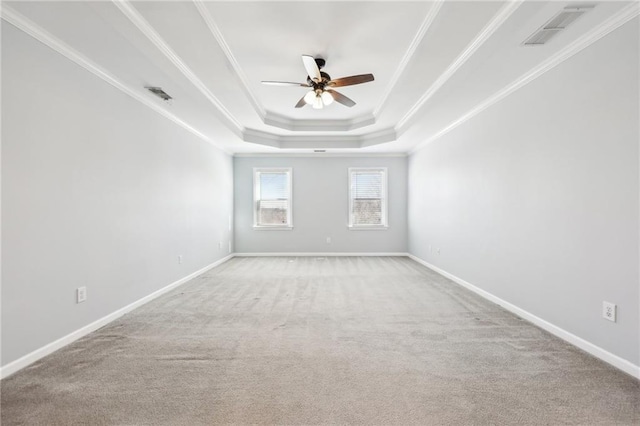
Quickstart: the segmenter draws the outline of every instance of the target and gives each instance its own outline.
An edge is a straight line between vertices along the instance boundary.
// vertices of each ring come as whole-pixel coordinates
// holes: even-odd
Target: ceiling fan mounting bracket
[[[325,59],[319,57],[314,59],[319,69],[321,69],[325,66],[326,62]]]

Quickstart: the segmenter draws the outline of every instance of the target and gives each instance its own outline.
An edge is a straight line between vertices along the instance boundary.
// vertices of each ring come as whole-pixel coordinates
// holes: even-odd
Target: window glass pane
[[[265,171],[259,171],[257,176],[258,180],[259,190],[256,201],[256,207],[257,211],[256,224],[262,226],[289,225],[289,219],[290,199],[289,201],[290,187],[289,175],[287,172],[275,171],[271,172]]]
[[[262,172],[260,175],[260,192],[261,190],[260,198],[263,200],[267,200],[286,199],[289,193],[288,188],[288,177],[286,173],[270,173]]]
[[[258,225],[287,225],[288,209],[288,200],[259,200],[259,212]]]
[[[355,198],[360,199],[380,199],[382,190],[382,174],[379,172],[355,172],[353,175],[353,180],[355,192]]]
[[[381,172],[372,171],[370,172],[354,172],[352,175],[352,225],[382,225],[382,181],[383,177]]]

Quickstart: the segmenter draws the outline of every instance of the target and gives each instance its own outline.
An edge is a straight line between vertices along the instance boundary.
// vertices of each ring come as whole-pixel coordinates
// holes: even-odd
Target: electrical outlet
[[[218,245],[219,250],[223,249],[222,248],[222,242],[219,242]]]
[[[440,252],[440,248],[437,248],[437,253],[439,256]]]
[[[178,263],[181,264],[183,263],[183,259],[182,255],[178,255]]]
[[[616,322],[616,304],[611,303],[609,302],[603,301],[603,309],[602,314],[603,318],[613,322]]]
[[[326,242],[327,244],[331,244],[331,237],[326,237]]]
[[[76,295],[77,303],[80,303],[86,301],[87,295],[87,291],[86,287],[83,286],[76,289]]]

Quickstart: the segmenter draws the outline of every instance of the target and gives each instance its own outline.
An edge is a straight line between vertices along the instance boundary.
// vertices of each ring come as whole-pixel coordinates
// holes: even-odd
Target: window
[[[388,225],[387,220],[387,168],[349,168],[349,225],[350,229],[386,229]]]
[[[292,172],[291,168],[254,168],[254,228],[259,229],[292,229],[291,187],[292,189],[291,180]]]

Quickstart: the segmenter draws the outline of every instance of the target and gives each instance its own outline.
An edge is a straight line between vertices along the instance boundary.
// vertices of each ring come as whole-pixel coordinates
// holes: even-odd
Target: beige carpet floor
[[[235,258],[8,378],[1,382],[1,425],[201,425],[226,424],[511,425],[640,425],[640,382],[586,354],[406,258],[361,257]]]

